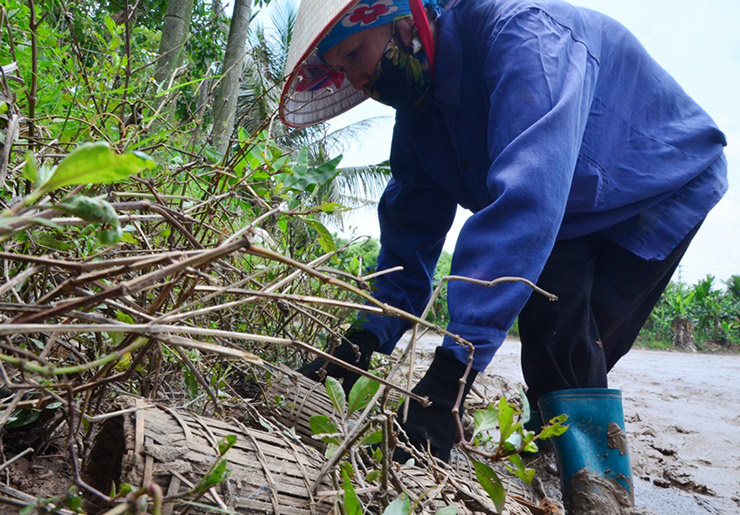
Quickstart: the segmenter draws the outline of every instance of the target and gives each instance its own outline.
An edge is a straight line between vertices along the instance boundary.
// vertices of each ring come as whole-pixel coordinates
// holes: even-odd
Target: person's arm
[[[421,314],[430,296],[434,271],[447,233],[455,217],[456,204],[436,186],[424,179],[418,167],[412,140],[413,136],[397,124],[394,134],[390,163],[394,175],[380,200],[378,211],[381,233],[381,247],[377,262],[377,271],[403,266],[403,271],[388,273],[377,278],[374,283],[375,291],[374,296],[383,302],[417,315]],[[408,321],[396,317],[367,315],[363,319],[362,325],[376,334],[380,341],[380,352],[390,353],[398,340],[411,325]]]
[[[488,149],[492,162],[487,175],[487,186],[493,202],[467,220],[460,234],[452,263],[452,274],[484,280],[505,276],[514,276],[536,281],[552,249],[566,208],[580,146],[588,118],[599,65],[589,54],[585,45],[574,38],[569,29],[557,23],[541,10],[531,9],[514,16],[479,45],[483,55],[484,79],[490,98]],[[506,284],[491,288],[453,281],[449,286],[448,301],[451,319],[448,329],[475,344],[474,368],[483,371],[503,341],[509,328],[529,297],[531,290],[523,284]],[[445,337],[444,346],[452,349],[460,361],[466,362],[467,350]]]

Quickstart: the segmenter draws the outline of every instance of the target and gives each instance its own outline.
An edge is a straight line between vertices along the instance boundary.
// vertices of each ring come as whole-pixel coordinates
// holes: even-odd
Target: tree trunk
[[[162,27],[162,34],[160,42],[159,54],[154,77],[161,90],[169,89],[173,82],[174,76],[183,59],[185,44],[188,38],[193,9],[194,0],[169,0],[166,13]],[[155,100],[157,114],[162,112],[173,95],[167,94]],[[172,121],[174,112],[170,110],[162,119]]]
[[[673,346],[685,351],[692,352],[697,352],[694,337],[694,328],[692,322],[684,318],[678,317],[673,320],[671,325],[672,341]]]
[[[155,79],[160,84],[169,80],[170,76],[181,63],[184,53],[184,45],[188,37],[193,9],[194,0],[169,0],[163,25],[159,51],[160,56],[156,66]],[[167,87],[166,82],[163,87]]]
[[[223,68],[223,75],[215,97],[214,108],[214,122],[212,136],[212,140],[218,153],[224,154],[228,147],[230,137],[233,130],[236,110],[239,82],[242,73],[246,49],[246,40],[251,14],[251,0],[236,0],[233,15],[231,21]]]

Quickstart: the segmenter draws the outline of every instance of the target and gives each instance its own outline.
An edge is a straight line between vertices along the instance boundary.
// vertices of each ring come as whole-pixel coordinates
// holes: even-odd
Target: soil
[[[619,362],[610,375],[610,387],[623,390],[626,425],[633,467],[636,506],[638,515],[713,514],[740,513],[740,380],[740,356],[669,352],[635,349]],[[2,472],[1,482],[36,498],[62,494],[68,489],[70,473],[66,453],[58,448],[47,448],[47,452],[30,460],[23,457]],[[520,343],[516,340],[507,340],[486,372],[475,382],[511,398],[516,395],[522,379],[519,362]],[[559,496],[557,474],[552,453],[543,452],[534,461],[539,489],[557,501]],[[440,338],[428,337],[420,344],[420,351],[432,351],[440,342]]]
[[[633,469],[636,507],[641,515],[712,514],[740,513],[740,380],[740,356],[685,353],[634,349],[618,363],[609,376],[609,386],[623,391],[625,417]],[[523,381],[519,362],[520,342],[509,338],[504,344],[487,370],[485,381],[493,376],[503,377],[510,391]],[[539,479],[548,495],[557,496],[558,485],[552,455],[544,454],[537,465]],[[430,351],[440,342],[439,338],[425,338],[422,348]]]

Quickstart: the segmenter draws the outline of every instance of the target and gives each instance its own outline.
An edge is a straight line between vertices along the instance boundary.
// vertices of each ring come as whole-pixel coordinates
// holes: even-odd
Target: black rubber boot
[[[349,331],[343,338],[342,342],[335,350],[333,355],[346,362],[354,365],[364,370],[368,370],[372,354],[379,347],[379,340],[375,334],[366,330]],[[342,384],[347,396],[355,382],[359,379],[359,375],[349,371],[347,369],[333,363],[329,363],[323,358],[318,358],[299,368],[298,372],[311,379],[321,382],[328,376],[343,380]]]
[[[433,456],[445,462],[449,462],[452,445],[458,440],[458,428],[451,411],[457,399],[461,379],[467,366],[457,359],[451,350],[439,346],[435,353],[435,358],[424,376],[411,392],[430,398],[431,405],[425,408],[415,401],[411,399],[407,421],[400,424],[408,437],[406,442],[421,450],[426,450],[428,446]],[[460,408],[460,416],[462,417],[464,401],[470,390],[478,372],[472,368],[466,380]],[[397,446],[392,459],[399,463],[405,463],[412,456],[405,450]],[[399,438],[405,441],[402,433]]]

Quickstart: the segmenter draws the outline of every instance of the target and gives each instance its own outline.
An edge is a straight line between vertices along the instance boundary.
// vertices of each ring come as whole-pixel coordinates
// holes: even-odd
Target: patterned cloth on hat
[[[411,11],[408,0],[370,0],[358,4],[337,23],[322,41],[318,44],[318,52],[320,56],[335,45],[348,37],[365,29],[390,23],[397,19],[411,15]]]

